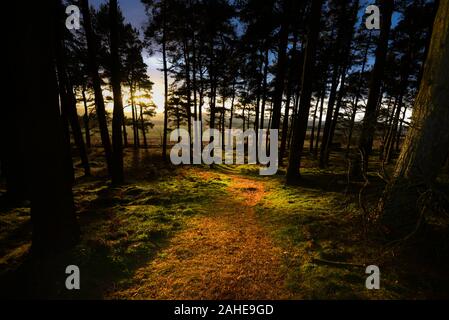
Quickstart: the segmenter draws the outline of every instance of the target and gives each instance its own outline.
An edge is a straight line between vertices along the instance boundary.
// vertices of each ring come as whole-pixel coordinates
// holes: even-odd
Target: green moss
[[[262,222],[272,233],[277,243],[287,253],[283,260],[283,271],[286,275],[285,282],[286,286],[292,293],[294,297],[309,299],[365,299],[392,298],[397,297],[396,286],[386,286],[394,281],[395,275],[383,269],[382,278],[383,290],[374,291],[365,289],[365,268],[348,265],[339,266],[322,264],[314,261],[315,258],[339,262],[362,264],[374,261],[378,256],[378,246],[372,249],[361,241],[357,240],[356,235],[360,229],[354,221],[354,214],[359,211],[354,203],[347,205],[348,199],[342,190],[333,190],[328,176],[329,172],[311,168],[304,170],[302,183],[298,186],[285,186],[281,177],[271,177],[266,184],[268,194],[256,208],[256,212]]]

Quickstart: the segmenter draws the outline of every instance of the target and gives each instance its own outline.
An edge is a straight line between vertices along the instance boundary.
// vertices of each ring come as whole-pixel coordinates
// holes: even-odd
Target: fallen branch
[[[325,264],[337,266],[343,266],[362,267],[366,267],[366,265],[365,264],[361,264],[346,262],[334,261],[318,258],[313,258],[312,261],[313,262]]]

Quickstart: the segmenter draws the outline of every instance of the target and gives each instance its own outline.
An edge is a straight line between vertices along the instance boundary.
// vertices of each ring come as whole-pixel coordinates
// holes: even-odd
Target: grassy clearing
[[[28,258],[31,232],[28,207],[0,210],[0,296],[28,298],[38,297],[55,298],[103,298],[117,289],[134,286],[136,271],[156,261],[167,264],[173,256],[176,263],[190,260],[214,251],[205,246],[203,251],[198,249],[198,243],[212,238],[211,248],[215,246],[215,240],[225,239],[234,246],[221,245],[226,252],[236,250],[251,255],[254,250],[238,248],[245,240],[257,248],[257,237],[245,238],[245,232],[239,232],[258,221],[237,220],[233,215],[222,232],[237,231],[238,235],[230,234],[229,238],[217,236],[217,211],[227,207],[230,213],[243,210],[242,201],[258,203],[255,208],[257,218],[264,228],[254,233],[263,235],[266,229],[274,240],[276,247],[280,247],[281,272],[290,297],[306,299],[379,299],[447,297],[447,244],[447,228],[432,229],[423,237],[398,249],[389,247],[372,233],[364,234],[361,213],[357,198],[362,182],[352,182],[348,189],[344,162],[328,170],[316,170],[316,163],[305,162],[299,186],[285,186],[284,179],[285,168],[279,168],[278,175],[265,177],[259,175],[259,167],[255,165],[227,166],[175,167],[164,165],[145,151],[140,152],[127,149],[125,161],[127,169],[127,184],[115,188],[102,177],[105,171],[100,152],[96,150],[93,161],[95,178],[82,178],[78,171],[74,193],[82,234],[82,242],[70,252],[50,260],[37,263]],[[78,265],[81,270],[83,288],[79,291],[64,290],[65,267],[70,264]],[[365,269],[362,265],[377,264],[381,270],[381,290],[366,290],[365,285]],[[365,192],[364,200],[368,206],[375,204],[384,185],[373,171],[369,177],[372,182]],[[239,176],[244,176],[249,182],[229,193]],[[168,241],[181,234],[179,248],[167,248]],[[255,270],[257,264],[271,259],[271,254],[248,262]],[[253,196],[256,184],[264,189],[263,198],[255,200]],[[209,262],[222,260],[218,254],[204,263],[206,267],[216,270]],[[201,293],[202,278],[192,279]],[[189,239],[194,242],[186,251],[183,245]],[[184,227],[196,225],[192,234]],[[209,238],[200,234],[205,230],[209,231]],[[344,264],[327,263],[331,261]]]
[[[10,297],[30,297],[39,296],[63,298],[102,298],[105,292],[112,287],[126,284],[131,278],[136,268],[149,262],[166,244],[168,239],[184,227],[190,217],[209,213],[209,204],[222,195],[227,184],[226,179],[198,177],[194,170],[168,168],[161,174],[149,180],[143,177],[130,178],[127,184],[119,187],[112,187],[109,182],[97,178],[81,179],[73,189],[81,226],[82,242],[70,252],[38,265],[29,259],[27,254],[31,238],[29,216],[29,208],[2,211],[0,223],[1,227],[2,250],[0,281],[1,294]],[[61,290],[65,276],[65,265],[74,264],[81,267],[83,290],[74,291]],[[31,272],[40,275],[30,282],[27,275]],[[129,176],[133,177],[132,171]]]
[[[397,280],[395,270],[388,267],[381,258],[381,249],[379,245],[365,240],[361,232],[359,211],[354,199],[348,198],[344,193],[345,186],[337,179],[331,182],[328,178],[329,172],[306,168],[303,172],[303,181],[301,186],[284,186],[283,177],[272,178],[266,185],[268,194],[257,207],[258,216],[265,226],[270,229],[278,244],[284,248],[283,267],[286,277],[286,285],[294,294],[295,298],[312,299],[393,299],[401,297],[405,289]],[[381,268],[381,290],[366,290],[365,285],[366,274],[363,265],[378,264]],[[328,263],[328,261],[336,262],[344,264]]]

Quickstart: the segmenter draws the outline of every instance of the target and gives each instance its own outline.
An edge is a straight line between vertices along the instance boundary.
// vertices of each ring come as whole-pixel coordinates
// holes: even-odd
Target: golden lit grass
[[[148,265],[141,268],[135,274],[133,284],[127,289],[111,292],[110,298],[161,299],[274,299],[289,298],[289,293],[284,287],[284,280],[280,272],[282,250],[274,245],[266,231],[258,223],[253,208],[265,194],[264,184],[258,181],[230,176],[231,181],[226,194],[213,202],[208,215],[195,217],[188,222],[188,226],[171,240],[167,248],[160,253],[157,258]],[[204,179],[219,179],[221,175],[199,170],[196,174]]]

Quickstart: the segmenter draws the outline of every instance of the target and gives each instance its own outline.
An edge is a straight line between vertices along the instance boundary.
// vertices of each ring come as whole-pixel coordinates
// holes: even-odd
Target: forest
[[[14,3],[10,14],[14,21],[5,37],[5,80],[0,122],[0,298],[9,299],[217,300],[440,299],[449,297],[449,50],[449,0],[53,0],[32,2],[25,11],[22,3]],[[257,133],[241,136],[242,149],[225,149],[229,130]],[[186,151],[194,157],[193,163],[172,161]],[[185,131],[184,149],[175,149]],[[237,161],[221,161],[229,152]],[[255,153],[266,161],[251,161]]]

